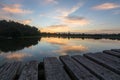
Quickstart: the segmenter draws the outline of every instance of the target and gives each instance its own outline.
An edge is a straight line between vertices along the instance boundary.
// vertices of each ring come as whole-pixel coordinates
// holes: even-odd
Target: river
[[[47,38],[49,37],[42,37],[44,38],[37,37],[39,38],[34,38],[18,39],[8,39],[10,40],[4,39],[0,39],[0,63],[6,62],[17,61],[28,61],[33,60],[42,61],[44,57],[57,57],[63,55],[82,55],[89,52],[94,52],[92,53],[99,52],[105,50],[116,49],[120,48],[120,40],[103,39],[95,39],[73,38],[57,38],[53,37]]]

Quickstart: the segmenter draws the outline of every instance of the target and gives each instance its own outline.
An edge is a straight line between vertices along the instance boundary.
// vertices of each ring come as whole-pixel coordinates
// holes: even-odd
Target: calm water
[[[22,61],[26,61],[35,60],[42,61],[42,60],[44,57],[53,56],[57,57],[61,55],[74,55],[78,54],[80,55],[84,54],[88,52],[98,52],[103,50],[107,50],[115,48],[120,48],[120,40],[101,39],[75,39],[59,38],[30,38],[28,39],[14,39],[8,40],[4,39],[0,40],[0,63],[2,63],[6,61],[15,61],[13,60]]]

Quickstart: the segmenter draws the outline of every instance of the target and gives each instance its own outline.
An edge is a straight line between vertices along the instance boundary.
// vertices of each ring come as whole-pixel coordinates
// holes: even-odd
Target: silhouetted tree
[[[34,26],[26,25],[16,22],[12,21],[0,20],[0,36],[7,37],[16,37],[29,36],[33,36],[40,35],[40,31],[35,27]]]

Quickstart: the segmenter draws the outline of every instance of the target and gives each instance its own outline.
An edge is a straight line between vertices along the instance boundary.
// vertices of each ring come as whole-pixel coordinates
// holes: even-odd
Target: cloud
[[[48,27],[53,28],[62,28],[60,27],[65,28],[67,27],[67,26],[63,24],[58,24],[60,25],[52,25]]]
[[[100,32],[105,33],[120,33],[120,28],[116,29],[104,29],[98,30],[99,34]]]
[[[64,8],[60,9],[62,8],[57,8],[57,10],[52,12],[52,13],[56,15],[48,14],[41,14],[40,17],[48,17],[56,20],[60,22],[58,22],[60,25],[53,25],[49,26],[40,30],[43,32],[68,32],[70,30],[71,26],[84,26],[90,23],[90,22],[87,18],[79,16],[69,16],[71,15],[79,9],[83,4],[84,3],[79,3],[69,8]],[[63,25],[60,24],[65,24]]]
[[[83,4],[84,3],[80,3],[76,4],[77,5],[70,7],[72,8],[61,8],[63,9],[59,8],[54,12],[53,10],[53,14],[56,14],[54,15],[49,14],[51,13],[47,14],[40,14],[40,17],[46,17],[53,18],[57,20],[59,20],[59,24],[65,24],[71,26],[69,25],[81,26],[88,25],[86,24],[90,23],[90,21],[84,17],[76,16],[69,16],[78,10]],[[55,25],[55,27],[56,27],[56,26]]]
[[[71,25],[71,24],[74,25],[81,25],[79,26],[88,25],[86,24],[90,23],[90,21],[84,17],[76,16],[69,16],[78,10],[83,4],[82,3],[78,3],[78,4],[69,9],[61,9],[63,10],[58,9],[57,11],[59,15],[60,16],[55,17],[58,19],[64,24]]]
[[[28,24],[32,21],[30,19],[28,20],[29,19],[23,20],[22,19],[22,18],[26,13],[27,15],[32,13],[34,11],[27,10],[22,8],[22,5],[18,4],[7,4],[1,3],[0,6],[0,19],[13,20],[21,23]],[[18,21],[18,19],[19,19],[19,20]]]
[[[24,9],[21,8],[23,7],[19,4],[4,4],[2,8],[3,11],[16,14],[27,14],[32,13],[32,11]]]
[[[119,5],[115,3],[104,3],[93,7],[93,9],[98,10],[106,10],[118,8],[120,7],[120,5]]]
[[[73,13],[77,11],[83,4],[82,3],[78,3],[78,4],[69,9],[59,9],[57,10],[58,14],[62,15],[59,17],[64,17],[68,16]]]
[[[20,21],[24,24],[29,24],[33,21],[31,19],[28,19]]]
[[[70,15],[71,14],[77,11],[83,4],[81,3],[79,3],[74,6],[68,9],[69,8],[58,8],[55,10],[49,13],[44,13],[40,14],[40,17],[47,17],[56,19],[60,19]],[[56,15],[53,15],[54,14]]]
[[[120,33],[120,28],[116,29],[105,29],[93,30],[88,30],[84,33],[87,33],[90,34],[88,33],[93,34],[97,34],[95,33],[99,34],[106,33],[107,34]]]
[[[66,25],[61,24],[59,25],[54,25],[48,26],[45,28],[41,29],[41,32],[65,32],[69,30],[69,27]]]
[[[89,20],[83,17],[75,16],[67,16],[69,17],[65,17],[63,20],[64,22],[70,24],[74,24],[83,26],[89,24],[91,22]]]
[[[50,3],[54,4],[58,4],[58,1],[56,0],[44,0],[44,3],[47,4],[52,4]]]

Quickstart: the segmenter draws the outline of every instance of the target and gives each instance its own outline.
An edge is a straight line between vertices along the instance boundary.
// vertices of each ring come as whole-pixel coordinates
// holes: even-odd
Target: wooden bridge
[[[38,61],[32,61],[27,63],[19,62],[6,63],[1,66],[0,67],[0,80],[120,80],[120,49],[114,49],[110,50],[106,50],[102,52],[94,53],[89,53],[85,54],[82,56],[78,55],[72,56],[65,55],[67,56],[60,56],[58,60],[56,57],[48,57],[44,58],[43,62],[41,63],[36,62]]]

